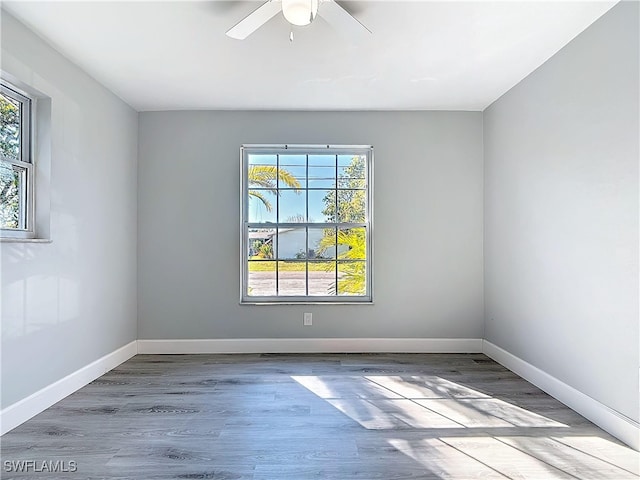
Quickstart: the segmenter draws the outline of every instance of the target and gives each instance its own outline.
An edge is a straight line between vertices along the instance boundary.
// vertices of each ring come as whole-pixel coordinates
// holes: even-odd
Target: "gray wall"
[[[620,3],[551,59],[486,110],[484,117],[485,173],[485,273],[486,339],[626,416],[638,421],[639,312],[638,223],[639,95],[638,2]]]
[[[47,45],[10,15],[2,11],[2,70],[51,98],[50,172],[38,171],[40,185],[51,190],[49,195],[39,197],[38,201],[50,204],[50,235],[53,243],[0,243],[2,345],[1,366],[3,408],[81,368],[104,355],[136,339],[136,212],[137,113]]]
[[[139,339],[227,338],[385,337],[481,338],[482,332],[482,113],[461,112],[313,112],[152,112],[139,114],[139,180],[138,322]],[[239,306],[239,147],[246,143],[373,144],[375,149],[375,256],[374,260],[375,306]],[[302,327],[303,311],[314,312],[314,327]]]

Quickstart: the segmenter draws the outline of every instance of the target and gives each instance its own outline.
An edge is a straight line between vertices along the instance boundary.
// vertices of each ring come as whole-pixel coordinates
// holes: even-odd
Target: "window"
[[[241,226],[241,303],[347,303],[372,301],[371,234],[372,202],[372,147],[326,146],[243,146],[241,150],[242,163]]]
[[[1,85],[0,98],[0,221],[1,237],[7,237],[28,238],[33,236],[33,168],[31,153],[31,99],[20,93],[12,86],[3,81]]]

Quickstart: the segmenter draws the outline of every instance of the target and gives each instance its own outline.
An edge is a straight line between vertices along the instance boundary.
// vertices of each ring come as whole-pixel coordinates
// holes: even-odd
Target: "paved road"
[[[306,295],[305,286],[305,272],[293,272],[285,271],[279,273],[279,295],[290,295],[295,296],[302,295]],[[251,295],[256,296],[275,296],[275,272],[249,272],[248,284],[251,289]],[[335,272],[327,272],[309,271],[309,295],[330,295],[329,291],[332,283],[335,282]]]

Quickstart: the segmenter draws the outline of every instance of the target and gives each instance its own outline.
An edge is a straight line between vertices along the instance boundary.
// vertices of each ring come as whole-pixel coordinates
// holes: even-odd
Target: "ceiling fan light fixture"
[[[318,11],[318,0],[282,0],[282,11],[286,20],[293,25],[300,26],[305,26],[311,23]]]

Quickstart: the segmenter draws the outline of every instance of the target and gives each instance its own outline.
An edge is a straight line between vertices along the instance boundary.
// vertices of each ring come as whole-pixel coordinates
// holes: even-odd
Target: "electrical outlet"
[[[312,326],[312,313],[304,313],[303,321],[303,325],[306,326]]]

